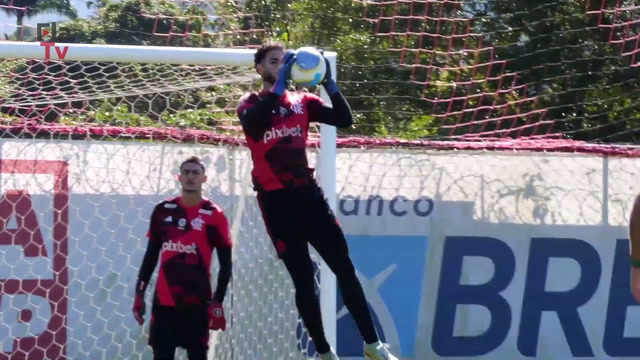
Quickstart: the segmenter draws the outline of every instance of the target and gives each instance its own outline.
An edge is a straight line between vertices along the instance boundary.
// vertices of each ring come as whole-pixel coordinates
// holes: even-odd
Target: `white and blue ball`
[[[302,47],[297,50],[296,60],[292,66],[291,71],[291,80],[298,85],[309,87],[316,86],[324,79],[326,72],[326,64],[323,56],[318,50],[312,47]]]

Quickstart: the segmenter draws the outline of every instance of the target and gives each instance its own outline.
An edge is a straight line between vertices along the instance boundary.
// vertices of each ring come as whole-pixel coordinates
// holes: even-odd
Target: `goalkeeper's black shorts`
[[[267,191],[258,191],[257,199],[261,209],[266,228],[275,247],[279,258],[281,258],[288,248],[300,248],[301,243],[311,243],[315,248],[329,246],[335,251],[346,250],[346,241],[334,213],[329,206],[322,190],[317,183],[313,182],[303,186]]]
[[[173,352],[178,347],[193,351],[204,349],[205,353],[208,346],[209,335],[207,310],[206,305],[198,305],[186,307],[179,310],[174,307],[168,306],[153,305],[152,310],[149,338],[149,344],[154,350],[157,353]],[[171,359],[175,358],[171,355]]]

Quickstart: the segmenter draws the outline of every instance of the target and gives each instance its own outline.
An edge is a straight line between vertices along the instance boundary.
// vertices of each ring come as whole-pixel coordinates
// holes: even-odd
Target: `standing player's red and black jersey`
[[[227,220],[222,210],[209,200],[205,199],[198,205],[189,207],[182,204],[181,197],[164,200],[157,205],[152,213],[148,232],[149,246],[140,273],[140,280],[148,282],[159,258],[160,263],[153,305],[180,307],[187,305],[202,305],[213,299],[210,277],[210,267],[213,250],[217,248],[219,252],[232,247]],[[223,299],[228,279],[224,279],[221,285],[219,276],[216,296]],[[147,261],[147,256],[152,259]]]
[[[323,123],[340,127],[350,127],[353,121],[349,105],[339,92],[331,97],[333,108],[326,105],[321,98],[311,93],[287,91],[281,96],[266,91],[249,93],[241,98],[237,110],[252,157],[253,163],[252,178],[257,191],[268,191],[308,184],[313,178],[314,169],[309,167],[306,152],[306,146],[309,124],[313,122]]]

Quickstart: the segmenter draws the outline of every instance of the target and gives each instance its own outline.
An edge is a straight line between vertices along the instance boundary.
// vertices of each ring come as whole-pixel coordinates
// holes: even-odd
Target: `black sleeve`
[[[136,286],[136,293],[144,293],[151,277],[154,271],[158,261],[161,248],[161,242],[153,239],[149,239],[148,245],[142,263],[138,276],[138,280]]]
[[[269,122],[271,118],[273,109],[276,105],[279,97],[276,93],[269,92],[265,97],[260,97],[252,104],[241,106],[238,110],[238,116],[242,125],[245,129],[254,127],[255,126],[260,126]]]
[[[227,290],[232,274],[232,248],[228,247],[218,248],[216,250],[220,266],[218,274],[217,285],[213,300],[218,303],[222,303],[226,294]]]
[[[310,112],[311,114],[315,114],[313,121],[330,125],[341,128],[347,128],[352,126],[354,122],[351,109],[348,103],[344,97],[340,92],[337,92],[330,97],[333,106],[331,107],[318,101],[311,101],[309,105],[311,107]]]
[[[159,232],[160,228],[157,219],[157,212],[161,204],[159,204],[154,209],[150,217],[147,248],[138,274],[138,279],[136,285],[136,294],[144,293],[157,264],[162,247],[162,243]]]

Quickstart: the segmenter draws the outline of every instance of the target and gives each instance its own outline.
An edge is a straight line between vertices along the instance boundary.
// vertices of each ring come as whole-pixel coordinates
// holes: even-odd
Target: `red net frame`
[[[452,72],[457,75],[438,97],[423,96],[423,100],[432,105],[431,114],[436,117],[455,119],[455,123],[442,125],[442,129],[449,129],[448,138],[461,140],[482,138],[486,140],[505,138],[558,139],[565,135],[554,130],[555,120],[549,117],[548,110],[542,105],[529,84],[520,80],[518,72],[508,72],[506,68],[511,59],[498,59],[495,46],[485,40],[487,34],[476,31],[472,25],[473,19],[465,15],[464,1],[422,1],[401,0],[397,1],[362,2],[365,6],[365,18],[374,24],[376,35],[389,39],[389,50],[399,53],[399,65],[410,68],[412,82],[421,86],[424,92],[438,82],[440,73]],[[612,1],[586,1],[584,19],[597,19],[597,28],[609,29],[608,42],[621,47],[620,56],[627,59],[631,68],[639,66],[636,56],[640,42],[640,35],[635,27],[639,22],[631,16],[640,10],[640,6],[619,0],[612,6]],[[504,124],[510,125],[503,129],[486,131],[485,127],[490,124],[497,128]],[[479,86],[487,85],[492,91],[474,91]],[[460,66],[442,66],[437,63],[454,63],[460,61]],[[504,101],[505,96],[517,94],[517,99]],[[460,128],[464,134],[455,134]],[[457,92],[452,88],[463,88]],[[549,64],[550,68],[558,64]],[[542,141],[544,147],[548,141]]]

